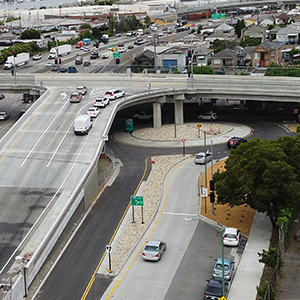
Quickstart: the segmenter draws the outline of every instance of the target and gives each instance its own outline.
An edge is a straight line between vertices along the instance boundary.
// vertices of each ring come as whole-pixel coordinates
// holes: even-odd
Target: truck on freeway
[[[16,57],[12,56],[7,57],[7,60],[3,68],[5,70],[12,70],[10,69],[14,68],[14,63],[16,66],[20,66],[25,64],[30,60],[29,55],[29,53],[20,53],[19,55],[18,53]]]
[[[63,45],[53,48],[52,47],[49,53],[48,58],[49,59],[53,59],[59,56],[65,55],[70,53],[72,49],[72,46],[68,44],[64,45]]]

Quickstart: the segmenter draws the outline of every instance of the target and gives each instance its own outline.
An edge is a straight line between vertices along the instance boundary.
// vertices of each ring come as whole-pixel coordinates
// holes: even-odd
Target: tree
[[[235,26],[235,31],[239,39],[241,36],[241,29],[245,28],[246,26],[244,20],[238,20],[236,25]]]
[[[92,26],[88,23],[84,23],[79,27],[82,29],[92,28],[90,27]]]
[[[41,35],[40,31],[38,31],[34,29],[29,29],[31,30],[26,30],[22,32],[21,37],[21,39],[40,39]]]
[[[196,74],[214,74],[214,73],[213,69],[209,66],[205,65],[207,66],[201,66],[203,65],[199,66],[193,67],[193,73]]]
[[[91,30],[86,29],[85,31],[80,33],[80,38],[81,40],[85,38],[92,38],[93,36],[91,32],[89,31]]]
[[[102,37],[102,34],[99,28],[95,27],[93,28],[92,29],[92,34],[94,38],[99,39]]]
[[[299,172],[297,169],[299,156],[300,138],[293,138],[287,137],[275,141],[254,139],[247,143],[244,143],[231,152],[226,162],[224,172],[217,171],[214,175],[215,187],[219,203],[223,204],[227,203],[231,206],[247,204],[254,209],[260,212],[266,212],[270,219],[274,228],[276,227],[276,222],[282,208],[291,208],[292,211],[297,205],[300,194],[300,187]]]
[[[203,26],[201,25],[199,25],[197,29],[197,34],[200,34],[202,29],[203,29]]]

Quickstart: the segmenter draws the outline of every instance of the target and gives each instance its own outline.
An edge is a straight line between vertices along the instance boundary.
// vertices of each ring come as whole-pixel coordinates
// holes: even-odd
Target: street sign
[[[111,245],[106,245],[106,251],[107,253],[111,253],[112,248]]]
[[[202,195],[200,196],[204,197],[208,197],[208,188],[202,188]]]
[[[220,299],[219,297],[219,300],[227,300],[223,295]]]
[[[121,53],[115,52],[113,54],[113,58],[121,58]]]
[[[186,139],[185,139],[180,140],[183,142],[183,145],[186,141]]]
[[[199,128],[202,128],[202,123],[201,125],[200,123],[196,125],[198,129]]]
[[[213,13],[212,15],[211,13],[211,18],[214,19],[225,19],[226,17],[227,16],[223,13]]]
[[[131,196],[131,205],[134,206],[144,206],[144,201],[143,196]]]

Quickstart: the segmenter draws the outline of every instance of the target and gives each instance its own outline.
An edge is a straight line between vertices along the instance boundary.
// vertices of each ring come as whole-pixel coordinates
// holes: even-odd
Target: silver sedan
[[[142,256],[144,260],[148,260],[157,261],[161,259],[163,253],[166,249],[166,242],[158,240],[151,240],[147,241],[142,252]]]

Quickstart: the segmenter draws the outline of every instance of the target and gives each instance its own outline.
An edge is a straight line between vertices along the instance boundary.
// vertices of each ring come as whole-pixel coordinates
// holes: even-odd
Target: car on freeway
[[[59,72],[60,70],[60,66],[58,65],[52,65],[51,70],[52,71]]]
[[[97,117],[100,113],[100,111],[101,113],[100,108],[96,107],[90,107],[87,111],[87,113],[86,114],[93,118]]]
[[[203,299],[204,300],[217,300],[221,298],[223,296],[225,297],[227,293],[228,287],[228,283],[226,283],[225,288],[225,295],[223,295],[222,280],[209,279],[211,280],[207,280],[207,284],[204,292]]]
[[[163,32],[159,32],[158,35],[159,36],[164,36],[164,33]]]
[[[46,65],[46,67],[52,67],[53,63],[54,62],[48,62]]]
[[[65,67],[61,67],[60,69],[60,73],[64,73],[68,72],[68,69]]]
[[[90,59],[96,59],[100,57],[99,52],[97,51],[92,51],[90,57]]]
[[[134,47],[133,45],[130,45],[126,48],[131,49],[135,48]]]
[[[2,93],[0,93],[0,100],[4,99],[5,97],[6,96]]]
[[[114,36],[117,37],[121,37],[121,33],[118,33]]]
[[[94,101],[94,106],[96,107],[100,107],[105,108],[109,103],[109,99],[106,97],[97,97]]]
[[[85,66],[83,67],[87,67],[91,65],[91,62],[89,61],[85,61],[83,65]]]
[[[218,117],[216,113],[212,113],[208,112],[209,113],[205,113],[198,116],[198,119],[201,120],[206,120],[213,121],[218,119]]]
[[[85,52],[89,52],[90,50],[90,48],[86,47],[84,47],[83,51]]]
[[[199,152],[196,156],[194,160],[195,164],[205,164],[205,162],[207,163],[211,161],[212,159],[212,155],[208,150],[205,154],[205,152]]]
[[[70,102],[73,103],[77,103],[81,101],[82,99],[82,93],[77,91],[73,92],[70,94]]]
[[[9,118],[9,114],[6,112],[2,112],[4,111],[0,112],[0,120],[5,120]]]
[[[102,57],[102,59],[108,59],[110,57],[106,54],[103,54]]]
[[[72,67],[68,67],[68,73],[77,73],[77,71],[76,67],[70,66]]]
[[[122,90],[112,89],[111,90],[107,90],[105,94],[106,97],[110,100],[114,100],[118,98],[120,98],[124,96],[125,96],[125,91]]]
[[[227,227],[224,232],[223,235],[223,244],[227,246],[239,246],[240,241],[241,237],[241,233],[239,229],[231,227]]]
[[[153,114],[148,114],[144,111],[141,112],[133,115],[134,120],[135,119],[144,120],[151,119],[153,118]]]
[[[75,61],[75,65],[79,65],[83,64],[83,58],[80,56],[78,56]]]
[[[32,58],[32,60],[39,60],[43,57],[42,56],[39,52],[38,54],[35,54]]]
[[[163,253],[166,249],[166,242],[158,240],[148,240],[150,241],[146,241],[146,243],[143,249],[142,254],[142,258],[145,260],[157,261],[161,259]]]
[[[232,148],[235,149],[242,143],[248,142],[247,141],[247,140],[243,138],[239,137],[231,137],[227,142],[227,148],[230,149]]]
[[[83,86],[78,86],[76,90],[76,92],[80,92],[83,96],[84,95],[87,93],[87,87]]]
[[[225,259],[224,257],[224,278],[226,281],[230,281],[232,279],[235,265],[234,261],[230,259]],[[222,274],[223,270],[222,265],[223,265],[222,260],[222,258],[217,258],[216,261],[213,272],[213,278],[216,279],[221,279],[222,281]]]

